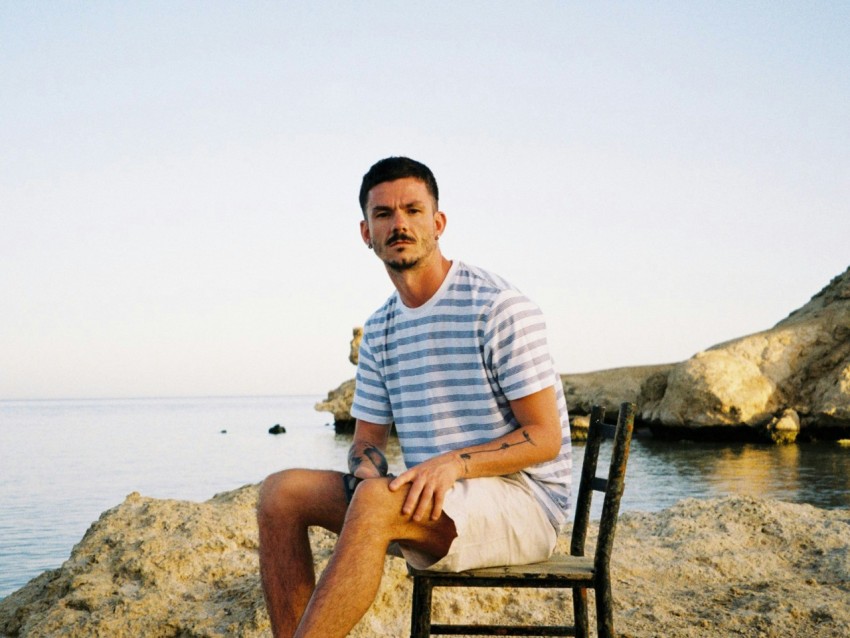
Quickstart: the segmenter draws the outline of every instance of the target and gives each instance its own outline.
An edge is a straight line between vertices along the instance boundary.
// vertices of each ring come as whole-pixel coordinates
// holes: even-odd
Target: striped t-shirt
[[[355,392],[351,413],[357,419],[388,426],[395,422],[406,466],[410,467],[445,452],[490,441],[520,427],[508,403],[554,385],[561,417],[562,445],[559,455],[553,460],[525,468],[521,473],[558,531],[570,514],[571,448],[567,410],[563,390],[548,349],[544,319],[539,308],[506,281],[486,271],[455,261],[439,290],[423,306],[407,309],[396,292],[366,321],[361,342]]]

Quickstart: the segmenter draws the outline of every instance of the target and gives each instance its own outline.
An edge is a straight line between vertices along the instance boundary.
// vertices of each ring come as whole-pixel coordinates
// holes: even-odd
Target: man
[[[563,392],[548,351],[542,315],[535,305],[499,277],[442,256],[439,240],[446,227],[446,216],[438,207],[438,187],[429,168],[408,158],[394,157],[377,162],[363,178],[360,195],[362,241],[381,259],[396,291],[366,323],[361,344],[352,414],[358,420],[349,456],[349,473],[293,469],[274,474],[263,483],[258,508],[261,577],[275,637],[344,638],[370,607],[378,590],[388,549],[397,547],[413,566],[456,571],[496,564],[523,564],[547,559],[568,513],[571,463],[569,429]],[[314,524],[340,534],[335,550],[317,585],[307,531]],[[388,476],[384,450],[394,422],[407,469],[397,477]]]

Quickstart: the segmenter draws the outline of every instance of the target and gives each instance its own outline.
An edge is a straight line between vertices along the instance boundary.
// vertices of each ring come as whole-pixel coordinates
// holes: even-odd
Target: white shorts
[[[415,568],[451,572],[491,566],[528,564],[548,559],[554,550],[557,538],[556,531],[520,474],[506,476],[478,478],[458,481],[445,498],[443,512],[454,521],[457,534],[446,556],[438,560],[428,554],[406,547],[400,548],[405,560]]]

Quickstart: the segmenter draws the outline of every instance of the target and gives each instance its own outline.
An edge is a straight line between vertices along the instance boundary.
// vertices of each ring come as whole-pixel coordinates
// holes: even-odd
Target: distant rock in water
[[[286,433],[286,428],[280,425],[281,424],[277,424],[268,429],[268,433],[276,435]]]
[[[850,512],[743,497],[703,500],[688,499],[663,512],[623,514],[612,558],[616,630],[633,638],[658,636],[661,626],[665,637],[786,635],[801,638],[850,635],[850,603],[846,594],[850,581]],[[0,602],[0,635],[21,638],[164,638],[180,636],[199,638],[268,638],[270,627],[259,579],[256,515],[257,485],[217,495],[204,503],[146,498],[135,493],[95,521],[62,566],[41,575]],[[442,593],[435,600],[435,617],[467,622],[485,617],[495,622],[529,622],[548,625],[563,619],[565,595],[557,591],[470,590]],[[350,634],[350,638],[409,635],[411,585],[403,560],[388,557],[375,603]],[[335,545],[335,535],[313,527],[310,539],[318,572],[325,568]],[[558,541],[558,552],[568,553],[570,540],[563,534]]]
[[[581,437],[581,416],[589,414],[592,404],[602,404],[613,414],[623,400],[638,404],[638,425],[649,426],[656,437],[731,440],[761,440],[785,443],[800,440],[821,439],[833,440],[850,438],[850,267],[804,305],[770,329],[715,345],[680,363],[617,368],[588,373],[561,375],[575,434]],[[354,425],[349,411],[355,390],[353,378],[330,392],[326,400],[315,405],[317,410],[332,412],[337,431],[346,431]],[[361,336],[356,328],[350,351],[355,352]]]

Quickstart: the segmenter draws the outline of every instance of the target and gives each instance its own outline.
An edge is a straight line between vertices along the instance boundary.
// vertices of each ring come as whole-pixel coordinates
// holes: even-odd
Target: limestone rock
[[[674,364],[624,367],[586,373],[561,375],[564,391],[570,414],[583,415],[589,414],[593,405],[600,405],[610,412],[616,412],[622,402],[638,403],[647,383],[654,379],[666,379]]]
[[[634,401],[638,406],[639,422],[651,425],[655,434],[706,438],[762,438],[786,442],[795,437],[793,419],[799,420],[798,434],[805,438],[841,438],[850,435],[850,271],[849,267],[802,307],[770,329],[713,346],[678,364],[614,369],[580,375],[562,375],[570,413],[586,414],[593,403],[598,403],[613,411],[622,400]]]
[[[667,426],[713,426],[736,425],[767,427],[788,408],[794,410],[800,419],[802,433],[808,429],[807,435],[836,437],[843,432],[850,431],[850,268],[835,278],[808,303],[771,329],[720,344],[698,354],[671,370],[663,397],[658,401],[640,406],[642,420]]]
[[[352,331],[353,335],[350,344],[350,348],[349,361],[357,367],[359,359],[359,348],[362,337],[363,331],[362,327],[355,327]]]
[[[794,443],[800,430],[800,422],[799,415],[792,409],[785,409],[780,416],[772,418],[766,427],[767,433],[771,440],[777,443]]]
[[[317,411],[329,412],[333,415],[335,430],[340,433],[353,431],[355,421],[350,413],[355,387],[355,380],[351,379],[344,382],[335,389],[330,391],[325,401],[317,403],[314,407]],[[355,327],[352,331],[352,338],[350,345],[349,361],[356,366],[359,360],[359,348],[363,332],[362,327]]]
[[[664,635],[670,638],[731,635],[750,636],[786,635],[804,638],[850,635],[850,512],[741,497],[704,500],[689,499],[659,513],[627,513],[621,517],[612,561],[616,626],[621,635],[642,638]],[[176,638],[184,635],[199,638],[269,638],[270,629],[259,580],[255,512],[257,486],[246,486],[201,503],[147,498],[134,494],[96,520],[61,568],[46,572],[0,602],[0,635],[19,638],[108,637],[113,638]],[[555,623],[570,613],[569,593],[520,590],[467,590],[435,595],[435,618],[460,622],[482,619]],[[351,633],[351,638],[408,635],[411,588],[403,561],[388,557],[376,602]],[[325,567],[335,544],[335,535],[314,529],[310,536],[318,571]],[[558,551],[568,551],[568,538],[560,537]]]
[[[334,421],[334,425],[337,431],[341,432],[353,429],[354,421],[350,413],[350,411],[353,400],[355,388],[355,378],[344,382],[337,388],[329,392],[327,398],[323,401],[318,403],[314,406],[317,411],[329,412],[333,414]]]

